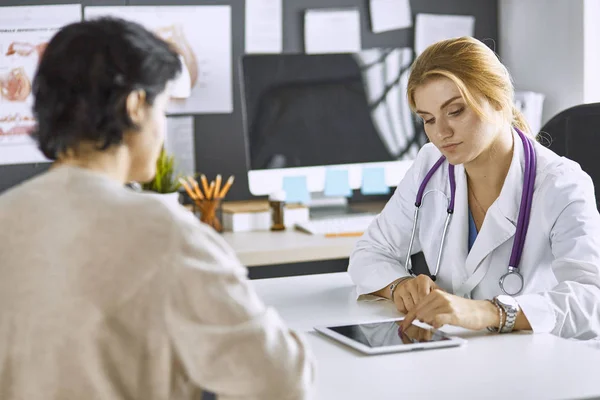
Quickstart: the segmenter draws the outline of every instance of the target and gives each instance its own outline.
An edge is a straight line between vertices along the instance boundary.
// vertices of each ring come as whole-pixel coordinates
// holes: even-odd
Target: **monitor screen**
[[[291,54],[247,55],[242,58],[242,83],[244,124],[250,170],[277,170],[293,168],[388,162],[413,159],[425,141],[420,125],[410,111],[406,97],[406,85],[412,58],[412,50],[407,48],[397,49],[369,49],[357,53],[337,54]]]

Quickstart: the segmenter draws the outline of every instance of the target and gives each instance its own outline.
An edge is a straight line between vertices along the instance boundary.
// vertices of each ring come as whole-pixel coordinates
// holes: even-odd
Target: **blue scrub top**
[[[476,239],[478,234],[474,219],[470,209],[469,210],[469,217],[468,248],[469,253]]]

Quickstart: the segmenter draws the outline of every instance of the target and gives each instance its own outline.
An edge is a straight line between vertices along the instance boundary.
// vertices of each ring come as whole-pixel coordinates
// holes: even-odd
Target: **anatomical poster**
[[[32,82],[39,60],[52,36],[63,26],[81,20],[81,5],[53,5],[51,6],[34,6],[0,7],[0,164],[10,164],[31,163],[48,161],[37,148],[36,144],[29,135],[35,123],[32,111]]]
[[[88,19],[104,16],[114,16],[139,23],[172,44],[181,57],[183,72],[172,87],[170,103],[168,109],[168,114],[217,113],[229,113],[233,112],[232,85],[231,7],[227,5],[205,6],[144,6],[84,7],[84,17]]]

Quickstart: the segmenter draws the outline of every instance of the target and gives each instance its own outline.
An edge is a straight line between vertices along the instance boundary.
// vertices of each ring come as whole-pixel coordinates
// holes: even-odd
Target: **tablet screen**
[[[329,329],[348,338],[372,348],[392,346],[407,344],[431,342],[436,342],[450,340],[443,332],[431,329],[426,329],[413,325],[404,331],[399,330],[401,320],[364,324],[360,324],[343,326],[329,327]]]

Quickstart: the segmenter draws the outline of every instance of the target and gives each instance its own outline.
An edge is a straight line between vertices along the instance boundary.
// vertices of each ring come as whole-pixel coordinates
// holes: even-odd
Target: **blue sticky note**
[[[348,171],[341,169],[326,169],[324,195],[334,197],[350,197],[352,193],[349,183]]]
[[[362,174],[362,180],[361,193],[365,195],[388,194],[390,190],[385,181],[385,168],[368,167],[363,169]]]
[[[305,204],[309,202],[310,198],[309,192],[307,186],[307,181],[305,176],[287,176],[283,178],[283,183],[282,187],[286,194],[286,203],[303,203]]]

